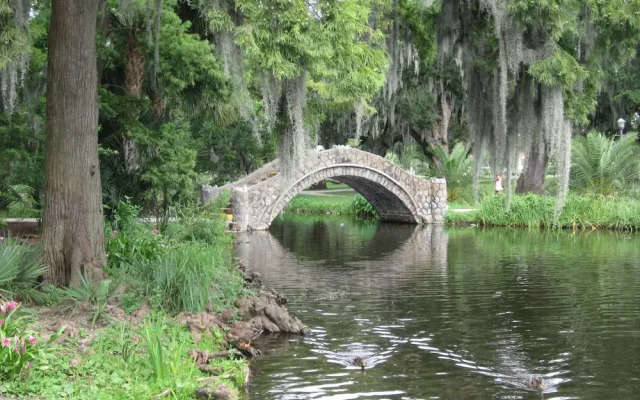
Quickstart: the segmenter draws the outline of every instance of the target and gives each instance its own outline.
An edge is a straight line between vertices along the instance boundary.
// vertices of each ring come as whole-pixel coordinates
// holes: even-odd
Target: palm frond
[[[574,139],[572,146],[571,188],[579,192],[606,196],[625,193],[629,189],[630,183],[639,177],[640,149],[636,142],[637,134],[628,134],[616,142],[597,132],[590,132],[587,136]]]

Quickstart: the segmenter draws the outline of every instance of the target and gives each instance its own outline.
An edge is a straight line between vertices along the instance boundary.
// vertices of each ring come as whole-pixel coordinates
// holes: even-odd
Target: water
[[[258,344],[265,355],[252,361],[252,380],[249,398],[257,399],[639,399],[640,395],[640,236],[606,232],[575,233],[496,229],[424,227],[356,222],[337,218],[288,216],[275,222],[270,232],[256,232],[237,237],[236,254],[263,277],[264,283],[288,296],[290,310],[312,328],[312,334],[305,337],[281,335],[267,338]],[[527,387],[530,376],[542,376],[546,385],[541,392]],[[364,372],[352,364],[355,357],[362,357],[368,363]]]

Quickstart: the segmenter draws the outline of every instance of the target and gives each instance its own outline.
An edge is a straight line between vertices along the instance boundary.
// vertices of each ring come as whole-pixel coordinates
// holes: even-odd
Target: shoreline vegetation
[[[0,399],[127,399],[160,398],[184,399],[203,398],[238,399],[249,381],[249,360],[260,352],[251,342],[277,325],[279,331],[304,334],[307,328],[296,318],[289,315],[285,307],[286,299],[276,293],[263,290],[259,277],[249,272],[232,254],[232,235],[225,231],[226,221],[219,208],[227,199],[221,199],[221,203],[197,208],[161,230],[157,226],[138,222],[138,207],[124,201],[117,209],[113,220],[105,224],[106,247],[108,263],[101,281],[83,279],[79,287],[63,289],[39,284],[43,271],[40,245],[10,238],[0,243]]]
[[[521,195],[512,195],[509,209],[507,209],[505,196],[487,194],[477,206],[459,202],[449,204],[449,209],[445,217],[445,223],[449,225],[475,225],[489,227],[507,227],[551,229],[557,228],[579,230],[609,230],[636,231],[640,229],[640,202],[633,199],[617,197],[569,195],[561,212],[554,219],[555,197],[531,194]],[[304,192],[292,200],[286,210],[299,214],[329,214],[356,216],[357,211],[363,205],[355,206],[355,200],[359,195],[351,193],[351,197],[343,193],[339,196],[314,195],[310,192]]]
[[[445,217],[446,223],[451,225],[474,224],[481,226],[523,227],[552,229],[559,228],[565,229],[608,230],[637,231],[640,227],[640,202],[630,199],[597,196],[587,197],[572,195],[568,196],[565,205],[560,213],[554,219],[555,197],[528,194],[512,196],[509,209],[507,209],[504,196],[500,195],[488,197],[475,209],[465,212],[448,212]]]

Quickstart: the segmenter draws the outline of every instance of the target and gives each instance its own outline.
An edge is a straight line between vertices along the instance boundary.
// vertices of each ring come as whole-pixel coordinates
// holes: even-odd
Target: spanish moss
[[[305,156],[305,152],[308,146],[308,136],[305,128],[304,119],[304,109],[306,105],[306,74],[304,73],[295,78],[283,81],[282,86],[281,104],[279,108],[279,131],[281,135],[279,147],[279,157],[281,165],[281,184],[286,185],[294,174],[300,167]]]

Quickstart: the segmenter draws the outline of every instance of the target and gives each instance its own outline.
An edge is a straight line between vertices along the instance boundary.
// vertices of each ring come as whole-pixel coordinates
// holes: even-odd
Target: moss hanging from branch
[[[0,102],[4,110],[11,114],[17,101],[18,88],[23,86],[25,77],[28,71],[30,44],[29,31],[29,12],[30,8],[28,0],[0,0],[0,25],[2,29],[0,33]]]
[[[287,185],[291,178],[300,167],[305,156],[305,151],[308,146],[308,136],[305,128],[304,119],[304,109],[306,105],[306,74],[304,73],[298,77],[286,80],[282,84],[281,103],[279,109],[278,123],[280,135],[279,149],[280,169],[281,173],[280,177],[283,185]]]

